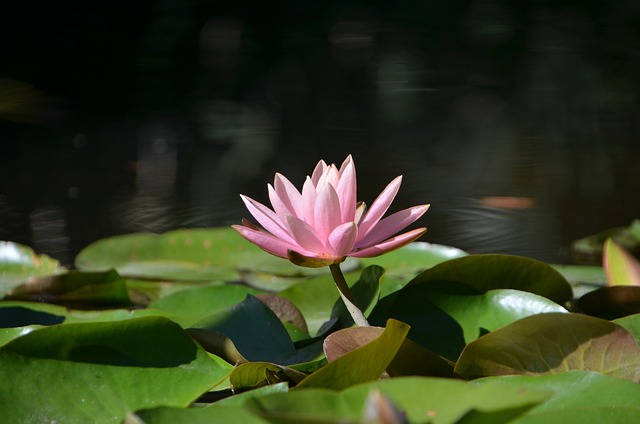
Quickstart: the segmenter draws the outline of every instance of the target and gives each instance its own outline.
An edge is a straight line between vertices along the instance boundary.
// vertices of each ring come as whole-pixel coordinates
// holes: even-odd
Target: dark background
[[[639,126],[640,48],[640,3],[634,0],[530,1],[512,0],[365,2],[151,0],[96,2],[4,1],[0,11],[0,239],[21,242],[70,264],[80,248],[101,237],[136,231],[161,232],[180,227],[228,225],[249,216],[238,197],[239,192],[266,202],[266,185],[279,170],[299,186],[319,159],[340,163],[351,152],[358,168],[359,197],[369,203],[394,176],[404,174],[404,182],[393,209],[431,202],[432,208],[420,222],[431,229],[422,240],[453,245],[474,252],[502,252],[520,254],[548,261],[570,262],[568,250],[571,240],[640,218]]]

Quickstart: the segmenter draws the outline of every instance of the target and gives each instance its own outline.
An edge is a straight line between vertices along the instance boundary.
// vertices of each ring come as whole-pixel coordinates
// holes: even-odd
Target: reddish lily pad
[[[580,314],[569,314],[548,313],[528,317],[486,335],[466,346],[454,369],[457,374],[466,378],[473,378],[496,375],[521,374],[526,375],[555,374],[572,370],[583,370],[596,371],[604,374],[637,382],[640,382],[640,348],[631,334],[620,326],[609,321]]]
[[[607,319],[615,319],[634,314],[640,313],[640,286],[613,286],[609,287],[604,287],[588,293],[577,300],[576,305],[578,310],[586,314]]]
[[[336,359],[308,376],[297,385],[296,389],[313,387],[340,390],[355,384],[379,378],[392,361],[410,329],[408,325],[395,320],[389,320],[382,334],[369,343],[350,352]]]

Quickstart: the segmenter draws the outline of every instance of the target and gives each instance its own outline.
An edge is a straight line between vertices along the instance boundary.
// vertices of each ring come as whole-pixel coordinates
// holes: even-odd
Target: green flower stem
[[[329,266],[333,277],[333,278],[342,299],[357,326],[364,327],[370,326],[369,324],[360,308],[357,306],[352,294],[341,270],[339,264],[334,264]]]

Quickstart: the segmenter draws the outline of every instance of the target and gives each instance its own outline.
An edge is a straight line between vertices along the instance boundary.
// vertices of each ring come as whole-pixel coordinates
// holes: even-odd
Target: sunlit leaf
[[[229,424],[233,423],[252,424],[269,424],[268,420],[261,418],[241,407],[235,406],[223,406],[225,407],[205,408],[175,408],[163,407],[139,411],[136,415],[136,419],[142,420],[142,422],[130,420],[123,424]]]
[[[160,406],[185,407],[207,390],[223,382],[232,367],[209,355],[201,348],[176,324],[162,317],[146,317],[114,322],[63,324],[40,328],[10,342],[0,348],[0,380],[4,382],[0,386],[1,422],[87,422],[100,423],[121,422],[127,414],[139,409]]]
[[[238,365],[230,375],[230,382],[233,388],[238,391],[246,390],[265,385],[272,385],[287,382],[293,386],[302,380],[306,375],[294,369],[272,363],[260,362],[250,362]]]
[[[551,375],[489,377],[473,381],[479,385],[504,383],[515,392],[522,390],[551,390],[554,394],[550,399],[535,406],[524,414],[513,421],[514,424],[556,424],[596,422],[607,423],[628,423],[635,422],[640,414],[640,385],[626,380],[611,377],[594,372],[580,371],[571,371]]]
[[[435,424],[464,423],[506,423],[534,406],[550,397],[552,392],[525,388],[514,390],[511,386],[498,383],[479,387],[459,380],[416,377],[401,377],[359,384],[339,392],[322,389],[293,390],[288,393],[276,394],[250,399],[245,406],[257,415],[277,422],[316,423],[362,423],[366,402],[372,392],[377,391],[390,400],[400,411],[406,415],[407,421],[413,423],[431,422]]]
[[[522,374],[526,375],[553,374],[573,370],[588,370],[638,382],[640,378],[640,348],[632,336],[623,328],[609,321],[579,314],[569,314],[547,313],[528,317],[486,335],[467,345],[456,365],[455,372],[463,377],[472,378],[495,375]]]
[[[608,286],[640,286],[640,263],[629,253],[610,238],[604,242],[603,263],[603,267],[607,277]]]
[[[65,271],[58,261],[45,255],[38,255],[29,247],[12,242],[4,241],[0,241],[0,298],[8,291],[31,277],[61,273]]]
[[[242,302],[246,298],[247,294],[256,294],[256,290],[245,286],[235,285],[207,285],[200,287],[192,288],[176,292],[161,298],[150,303],[149,308],[151,308],[164,311],[172,315],[172,319],[186,328],[207,317],[216,313],[227,309]]]
[[[438,264],[448,260],[469,255],[467,253],[459,249],[453,247],[423,242],[413,242],[401,248],[377,257],[360,259],[363,266],[378,265],[386,270],[385,282],[382,286],[382,294],[385,295],[397,290],[403,286],[412,278],[421,272]],[[394,283],[387,281],[391,279]]]
[[[625,317],[614,320],[613,322],[621,326],[627,330],[636,340],[640,345],[640,314],[630,315]]]
[[[412,375],[451,377],[453,370],[453,363],[428,350],[409,339],[405,338],[395,357],[387,368],[389,376]],[[330,335],[325,339],[324,348],[327,359],[332,361],[347,353],[371,342],[381,335],[385,328],[378,327],[353,327],[338,331]]]
[[[379,337],[365,345],[347,353],[313,373],[299,383],[296,389],[302,388],[319,387],[340,390],[355,384],[376,379],[380,377],[397,353],[409,330],[409,326],[396,320],[389,320],[385,329]]]

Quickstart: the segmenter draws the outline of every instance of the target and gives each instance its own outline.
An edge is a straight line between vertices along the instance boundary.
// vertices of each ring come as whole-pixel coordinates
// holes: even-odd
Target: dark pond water
[[[277,170],[299,185],[320,158],[338,163],[352,153],[358,169],[360,199],[370,202],[395,175],[405,175],[394,209],[427,202],[433,206],[421,222],[431,229],[422,240],[453,245],[474,252],[507,252],[555,262],[569,262],[568,246],[573,239],[640,218],[640,101],[640,3],[633,1],[428,1],[355,3],[249,2],[224,5],[220,2],[164,0],[136,3],[98,2],[94,11],[66,10],[54,2],[32,10],[27,1],[13,6],[11,23],[0,29],[3,51],[0,79],[0,239],[19,241],[70,264],[77,251],[97,238],[136,231],[162,232],[175,228],[232,224],[248,215],[237,194],[243,193],[266,202],[266,184]]]

